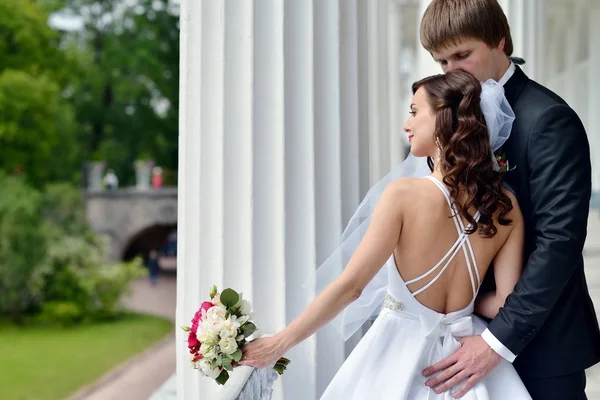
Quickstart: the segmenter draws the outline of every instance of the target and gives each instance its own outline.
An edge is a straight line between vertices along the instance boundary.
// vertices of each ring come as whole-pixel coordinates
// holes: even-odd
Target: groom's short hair
[[[513,44],[508,21],[500,5],[497,0],[432,0],[425,12],[422,19],[420,29],[420,39],[424,48],[430,52],[441,50],[449,46],[458,44],[464,40],[470,39],[481,40],[491,48],[497,46],[503,38],[505,39],[504,52],[507,56],[511,56],[513,51]]]

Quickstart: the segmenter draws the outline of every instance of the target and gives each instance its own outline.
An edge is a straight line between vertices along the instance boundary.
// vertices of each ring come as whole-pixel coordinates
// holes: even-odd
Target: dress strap
[[[461,248],[464,253],[473,293],[473,299],[476,295],[478,290],[476,286],[476,281],[478,287],[480,280],[480,275],[477,266],[472,246],[466,231],[473,225],[469,224],[466,229],[455,204],[451,199],[449,191],[439,180],[432,176],[427,176],[427,178],[435,184],[445,196],[447,203],[453,214],[453,219],[459,236],[455,242],[449,250],[439,262],[429,270],[420,276],[405,282],[406,286],[421,280],[434,272],[443,264],[442,268],[434,278],[424,286],[412,293],[415,296],[421,293],[435,283],[447,268],[458,253]],[[478,222],[480,215],[478,210],[473,218]],[[473,275],[472,269],[475,269],[476,279]]]

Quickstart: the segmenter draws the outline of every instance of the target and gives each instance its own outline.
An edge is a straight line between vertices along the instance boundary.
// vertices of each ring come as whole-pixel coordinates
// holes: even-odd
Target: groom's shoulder
[[[529,111],[535,111],[531,109],[537,109],[537,111],[541,112],[551,107],[558,106],[564,106],[570,108],[567,102],[559,95],[547,87],[529,78],[519,97],[518,104],[523,107],[529,109]]]
[[[518,130],[521,132],[530,132],[532,128],[542,121],[548,121],[562,119],[573,121],[578,121],[580,118],[575,110],[559,95],[547,87],[531,79],[527,79],[513,107],[517,120]]]

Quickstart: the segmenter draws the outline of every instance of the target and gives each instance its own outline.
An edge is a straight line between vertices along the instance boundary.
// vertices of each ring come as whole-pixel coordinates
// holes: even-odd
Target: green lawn
[[[81,387],[92,382],[122,362],[128,359],[163,337],[173,329],[172,322],[157,317],[135,314],[129,314],[122,319],[108,323],[92,324],[71,328],[47,327],[17,327],[4,323],[0,325],[0,399],[21,400],[44,400],[63,399]]]

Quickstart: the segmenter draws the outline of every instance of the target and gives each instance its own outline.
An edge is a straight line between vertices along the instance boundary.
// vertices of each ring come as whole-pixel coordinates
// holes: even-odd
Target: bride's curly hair
[[[459,212],[473,227],[466,232],[471,235],[479,228],[482,235],[489,238],[497,234],[497,228],[494,223],[494,215],[498,212],[498,224],[506,226],[512,222],[507,216],[513,207],[510,198],[502,191],[501,172],[495,171],[491,155],[491,147],[485,119],[480,104],[480,99],[482,88],[481,83],[473,76],[465,71],[455,70],[442,75],[431,76],[414,83],[412,87],[413,95],[420,87],[424,88],[431,106],[436,115],[436,120],[434,138],[441,149],[439,165],[444,184],[449,188],[452,199],[458,199],[460,193],[467,195],[463,205],[456,203]],[[481,216],[478,224],[468,211],[472,209],[478,210]],[[433,160],[428,158],[429,167],[433,170]]]

